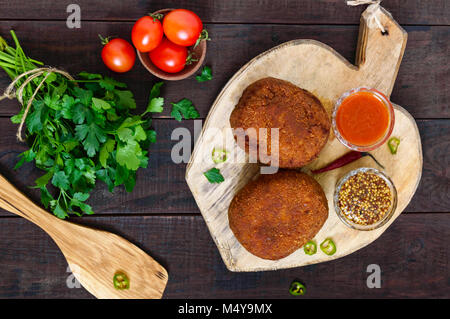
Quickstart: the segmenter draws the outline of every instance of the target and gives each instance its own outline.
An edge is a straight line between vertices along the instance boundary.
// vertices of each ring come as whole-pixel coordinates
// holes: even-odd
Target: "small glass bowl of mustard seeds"
[[[385,173],[373,168],[359,168],[350,172],[339,180],[336,187],[334,195],[334,205],[336,213],[343,223],[349,227],[354,229],[366,231],[376,229],[384,225],[391,218],[395,211],[397,204],[397,191],[391,179]]]

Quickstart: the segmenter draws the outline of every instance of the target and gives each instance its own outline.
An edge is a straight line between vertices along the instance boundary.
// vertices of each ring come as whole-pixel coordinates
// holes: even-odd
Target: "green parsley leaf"
[[[91,99],[93,103],[92,105],[94,109],[98,112],[103,112],[103,110],[107,110],[111,108],[111,105],[107,102],[101,99],[95,98],[95,97]]]
[[[15,165],[14,170],[16,170],[22,166],[25,162],[30,162],[36,157],[36,153],[31,149],[28,150],[24,152],[19,155],[20,159],[18,163]]]
[[[85,122],[92,122],[94,116],[91,109],[88,107],[80,103],[77,103],[72,109],[72,114],[73,114],[72,118],[74,123],[79,124],[81,124]]]
[[[48,171],[48,172],[39,178],[35,180],[36,188],[41,188],[45,186],[49,183],[50,179],[52,179],[53,175],[53,171]]]
[[[86,201],[89,197],[90,195],[88,193],[84,193],[78,192],[73,195],[73,199],[78,201],[82,202]]]
[[[145,123],[140,116],[132,116],[134,117],[129,117],[124,120],[118,129],[126,127],[132,127],[141,124]]]
[[[55,95],[51,96],[47,95],[44,98],[44,102],[46,106],[52,109],[56,110],[60,110],[61,108],[60,99],[59,95]]]
[[[211,169],[205,172],[204,171],[204,176],[207,178],[210,183],[220,183],[224,181],[224,178],[220,172],[220,170],[216,168],[211,168]]]
[[[11,122],[15,124],[17,124],[21,123],[21,121],[23,117],[23,112],[19,112],[21,113],[15,115],[10,118]]]
[[[36,101],[36,100],[32,102],[34,109],[27,117],[25,121],[26,122],[27,128],[30,133],[34,133],[42,130],[43,129],[43,125],[46,121],[46,118],[48,113],[48,109],[42,101]]]
[[[113,168],[109,167],[107,168],[101,169],[96,172],[96,175],[98,179],[106,183],[107,186],[109,191],[112,192],[114,188],[114,184],[113,180],[115,175],[115,171]]]
[[[79,76],[85,78],[89,80],[98,79],[102,79],[102,75],[98,74],[95,74],[86,72],[83,71],[78,74]]]
[[[127,109],[134,109],[136,108],[136,104],[135,100],[131,91],[129,91],[125,90],[125,91],[118,90],[114,92],[118,97],[119,98],[118,105],[119,107]]]
[[[108,120],[112,122],[114,122],[118,120],[119,119],[121,118],[117,115],[117,114],[114,108],[112,108],[107,110],[107,115],[106,115]]]
[[[119,82],[111,78],[105,76],[104,79],[103,79],[99,81],[99,85],[103,88],[110,91],[112,90],[116,87],[122,88],[126,88],[127,86],[125,83]]]
[[[114,185],[117,186],[118,186],[124,183],[126,179],[128,179],[130,172],[127,167],[124,166],[119,164],[120,165],[117,165],[115,172],[115,180]]]
[[[152,98],[149,103],[145,113],[144,114],[151,112],[152,113],[160,113],[163,111],[164,99],[165,98],[160,97],[158,98]]]
[[[45,186],[44,186],[40,188],[41,194],[41,201],[45,208],[48,208],[50,201],[54,200],[52,196],[49,192]]]
[[[90,106],[93,95],[92,91],[83,89],[78,87],[74,87],[73,92],[74,90],[74,96],[78,98],[82,104],[86,106]]]
[[[75,100],[73,97],[66,94],[66,95],[63,96],[61,108],[61,114],[63,118],[68,119],[72,119],[73,117],[72,109],[75,104],[79,100]]]
[[[57,74],[55,73],[50,73],[50,74],[47,78],[45,82],[48,84],[52,83],[53,82],[57,79]],[[45,76],[49,73],[47,72],[48,71],[44,72],[44,76]]]
[[[139,167],[141,162],[139,156],[143,153],[138,143],[132,140],[127,143],[123,145],[118,145],[117,150],[116,159],[119,164],[125,167],[130,170],[137,170]]]
[[[83,203],[80,203],[79,207],[80,207],[83,212],[89,215],[95,214],[94,213],[94,211],[93,211],[91,206],[87,204]]]
[[[57,171],[53,176],[52,180],[52,184],[56,187],[66,190],[68,189],[70,184],[68,178],[65,173],[64,171]]]
[[[132,138],[133,132],[130,128],[124,127],[117,129],[117,135],[120,140],[124,142],[134,139]]]
[[[172,103],[171,102],[172,106],[171,116],[178,121],[181,121],[183,117],[186,119],[194,119],[199,118],[199,114],[195,107],[190,100],[189,100],[185,98],[176,103]]]
[[[76,132],[75,135],[79,141],[81,141],[89,157],[93,157],[99,150],[100,144],[105,142],[107,137],[103,130],[95,123],[87,124],[78,125],[74,128]]]
[[[128,177],[124,182],[124,185],[127,192],[132,192],[133,188],[134,189],[136,182],[136,175],[134,171],[132,173],[131,171]]]
[[[134,131],[133,138],[134,140],[139,141],[143,141],[147,139],[147,136],[144,130],[141,125],[137,125],[139,126],[136,126]]]
[[[199,82],[203,82],[207,81],[212,80],[212,72],[210,67],[208,66],[204,66],[201,72],[201,74],[196,76],[196,80]]]
[[[160,92],[161,86],[165,83],[163,82],[156,82],[158,83],[154,84],[151,90],[149,100],[150,101],[154,98],[156,98],[160,96]]]
[[[149,142],[152,143],[156,143],[156,131],[152,130],[148,130],[147,133],[148,139],[149,137]]]
[[[63,219],[64,219],[69,216],[68,215],[66,211],[61,207],[59,203],[57,203],[55,209],[54,207],[53,212],[58,218]]]
[[[106,168],[107,166],[107,161],[109,157],[111,152],[114,150],[115,146],[115,140],[111,139],[108,139],[105,144],[101,147],[99,155],[99,161],[102,166],[102,167]]]

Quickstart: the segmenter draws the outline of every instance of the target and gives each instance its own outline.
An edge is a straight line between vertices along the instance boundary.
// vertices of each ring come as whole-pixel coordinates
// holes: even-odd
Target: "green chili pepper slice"
[[[130,282],[128,277],[125,273],[121,272],[116,272],[113,278],[114,287],[119,290],[122,290],[129,289],[130,285]]]
[[[317,251],[317,245],[315,241],[308,241],[304,246],[304,250],[305,254],[310,255],[314,255]]]
[[[388,140],[388,146],[390,150],[391,154],[395,155],[397,153],[398,147],[400,143],[400,140],[398,138],[394,137],[393,137]]]
[[[212,152],[212,158],[214,162],[216,164],[225,162],[229,153],[225,150],[221,149],[216,149],[214,148]]]
[[[289,291],[291,295],[297,296],[302,295],[304,295],[306,291],[306,287],[301,283],[297,281],[293,281],[291,284]]]
[[[330,256],[336,253],[336,246],[332,239],[330,238],[326,238],[320,245],[321,250],[326,254]]]

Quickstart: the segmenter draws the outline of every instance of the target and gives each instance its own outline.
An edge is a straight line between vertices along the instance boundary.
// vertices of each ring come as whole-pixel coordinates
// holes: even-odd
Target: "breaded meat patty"
[[[249,252],[263,259],[278,260],[291,254],[313,238],[323,225],[328,217],[328,206],[326,197],[320,185],[311,177],[303,173],[293,170],[281,170],[275,174],[260,175],[255,181],[251,181],[237,193],[230,205],[228,213],[230,227],[238,240]]]
[[[236,139],[240,147],[248,152],[255,151],[255,157],[261,147],[268,158],[262,158],[258,154],[258,160],[263,163],[286,168],[296,168],[301,167],[315,159],[326,144],[331,126],[329,116],[319,100],[311,93],[296,86],[289,82],[275,78],[269,77],[258,80],[246,88],[230,117],[230,123],[235,132]],[[272,155],[271,134],[271,128],[279,128],[279,164],[269,159]],[[259,134],[259,128],[267,128],[267,134]],[[252,144],[249,140],[253,138],[257,142]],[[254,127],[254,131],[248,129]]]

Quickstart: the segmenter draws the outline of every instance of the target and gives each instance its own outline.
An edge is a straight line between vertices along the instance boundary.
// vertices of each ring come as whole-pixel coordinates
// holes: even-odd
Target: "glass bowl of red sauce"
[[[360,87],[351,90],[343,94],[336,103],[333,111],[332,120],[332,124],[334,132],[339,141],[350,149],[362,152],[374,150],[384,144],[391,134],[394,126],[395,120],[394,110],[392,105],[388,98],[382,93],[375,89],[366,87]]]

